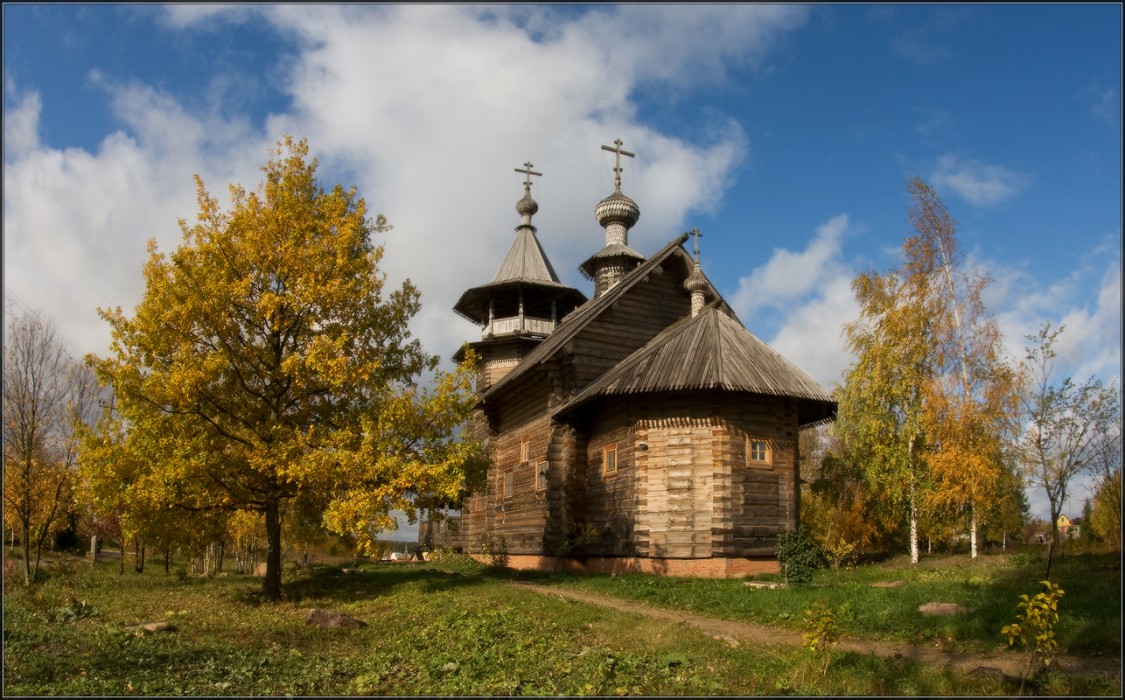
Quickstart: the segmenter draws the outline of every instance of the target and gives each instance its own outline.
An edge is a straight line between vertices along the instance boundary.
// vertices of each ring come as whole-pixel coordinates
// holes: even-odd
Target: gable
[[[692,259],[680,246],[689,237],[683,233],[624,277],[622,281],[598,297],[587,302],[565,317],[552,334],[524,358],[522,362],[481,396],[482,403],[496,400],[549,361],[564,353],[572,353],[586,346],[593,361],[592,368],[600,374],[644,344],[664,328],[687,314],[690,308],[690,301],[683,289],[673,290],[674,286],[681,284],[692,268]],[[593,376],[580,379],[579,389],[591,380]],[[658,289],[643,289],[653,282]],[[719,298],[717,291],[709,288],[715,298]]]

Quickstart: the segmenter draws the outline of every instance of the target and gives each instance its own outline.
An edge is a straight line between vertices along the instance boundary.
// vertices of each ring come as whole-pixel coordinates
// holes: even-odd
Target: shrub
[[[1008,561],[1009,565],[1018,568],[1035,564],[1040,564],[1045,562],[1045,558],[1041,552],[1034,552],[1020,551],[1009,556]]]
[[[777,556],[782,574],[789,585],[803,585],[811,582],[814,572],[823,565],[823,557],[820,550],[802,527],[794,531],[787,531],[780,534],[778,538],[777,549]]]
[[[1016,616],[1018,622],[1002,627],[1001,634],[1007,637],[1008,645],[1012,646],[1019,642],[1029,649],[1028,667],[1023,676],[1020,691],[1022,695],[1023,684],[1035,669],[1035,663],[1039,661],[1039,670],[1049,667],[1053,661],[1059,645],[1054,632],[1054,625],[1059,621],[1058,606],[1059,599],[1066,594],[1058,585],[1044,579],[1041,583],[1045,590],[1031,599],[1026,593],[1019,596],[1021,602],[1016,606],[1025,612]]]

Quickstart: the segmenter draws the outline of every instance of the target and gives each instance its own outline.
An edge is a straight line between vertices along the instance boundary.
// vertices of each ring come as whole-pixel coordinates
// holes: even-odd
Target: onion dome
[[[706,277],[704,276],[698,263],[697,262],[692,271],[683,284],[684,288],[689,292],[705,292],[708,287],[708,283]]]
[[[640,213],[638,205],[630,198],[622,193],[618,187],[614,192],[600,202],[595,209],[595,217],[599,225],[604,228],[613,223],[620,223],[628,229],[635,225],[639,219]]]
[[[522,217],[527,217],[529,222],[531,216],[537,213],[539,206],[531,196],[530,191],[530,185],[525,185],[525,194],[516,204],[516,211]]]

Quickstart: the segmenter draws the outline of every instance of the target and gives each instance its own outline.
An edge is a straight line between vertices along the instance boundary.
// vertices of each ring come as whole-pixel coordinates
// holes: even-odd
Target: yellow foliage
[[[420,294],[408,280],[397,290],[386,290],[378,265],[384,250],[372,238],[391,229],[381,215],[369,220],[364,200],[338,186],[327,192],[318,186],[306,143],[285,137],[264,169],[265,179],[256,192],[231,187],[232,209],[224,213],[197,177],[199,213],[194,226],[181,221],[183,244],[169,256],[150,243],[145,296],[131,318],[117,310],[99,310],[113,331],[110,357],[89,359],[101,381],[115,389],[119,410],[86,445],[93,463],[88,474],[98,503],[125,502],[138,517],[147,518],[173,504],[182,509],[246,510],[264,513],[271,546],[277,546],[285,504],[324,509],[324,526],[368,542],[378,528],[392,526],[388,512],[458,501],[467,470],[480,451],[456,434],[471,409],[471,366],[467,363],[452,373],[438,373],[434,389],[425,392],[414,387],[421,373],[436,370],[437,358],[425,354],[407,325],[420,306]]]

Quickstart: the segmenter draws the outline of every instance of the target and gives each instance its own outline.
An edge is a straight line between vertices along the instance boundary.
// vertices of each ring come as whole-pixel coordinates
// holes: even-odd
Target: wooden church
[[[595,207],[594,216],[605,233],[605,246],[581,264],[581,272],[594,283],[593,298],[560,282],[537,238],[532,218],[539,208],[531,196],[532,163],[525,164],[525,195],[515,204],[520,220],[513,243],[492,281],[464,292],[454,310],[480,326],[481,338],[469,344],[480,359],[475,429],[488,447],[491,462],[485,487],[467,498],[462,507],[460,540],[471,554],[502,550],[512,567],[652,572],[696,576],[736,576],[776,569],[777,534],[797,526],[799,501],[798,431],[834,419],[837,404],[822,386],[746,330],[700,269],[697,237],[695,258],[682,247],[690,234],[679,235],[648,259],[629,247],[628,234],[641,215],[638,205],[621,191],[621,156],[630,156],[619,139],[609,151],[616,153],[615,190]]]

